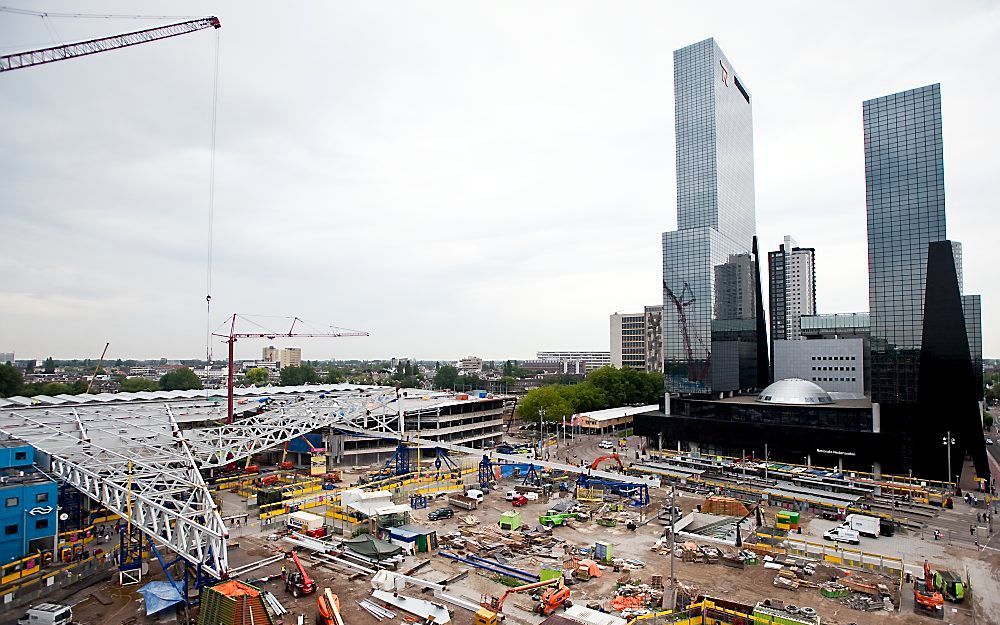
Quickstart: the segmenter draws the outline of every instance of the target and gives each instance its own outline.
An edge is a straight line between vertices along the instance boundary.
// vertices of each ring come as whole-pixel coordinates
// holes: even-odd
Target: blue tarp
[[[182,602],[183,598],[179,590],[171,583],[164,581],[153,581],[140,588],[138,592],[142,594],[144,598],[146,606],[146,614],[151,615]]]

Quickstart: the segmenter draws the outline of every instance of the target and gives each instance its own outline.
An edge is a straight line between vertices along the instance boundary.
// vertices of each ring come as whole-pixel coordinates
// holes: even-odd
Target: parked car
[[[860,535],[858,532],[843,526],[838,526],[822,534],[824,539],[836,542],[841,542],[856,545],[860,544]]]
[[[986,438],[985,441],[986,445],[992,445],[994,444],[994,440],[990,438]]]
[[[452,518],[454,515],[454,510],[449,507],[445,507],[434,510],[428,514],[428,520],[433,521]]]
[[[530,501],[536,501],[539,497],[538,493],[529,491],[523,493],[516,490],[510,490],[505,492],[505,499],[508,501],[512,501],[519,497],[523,497]]]
[[[525,505],[528,503],[528,499],[523,495],[519,494],[514,497],[511,500],[512,505],[516,507],[520,507]]]
[[[609,450],[614,448],[614,446],[610,441],[606,440],[602,440],[599,444],[599,448]]]

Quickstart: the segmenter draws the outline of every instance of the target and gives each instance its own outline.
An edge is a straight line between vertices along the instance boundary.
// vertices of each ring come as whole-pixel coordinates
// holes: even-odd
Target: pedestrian
[[[974,536],[976,532],[976,528],[975,525],[970,525],[970,535]]]

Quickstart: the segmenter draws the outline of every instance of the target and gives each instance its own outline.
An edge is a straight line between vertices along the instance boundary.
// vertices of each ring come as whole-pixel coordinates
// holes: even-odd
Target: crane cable
[[[164,16],[108,14],[85,14],[69,13],[47,12],[36,11],[14,7],[0,6],[0,12],[5,12],[13,14],[48,17],[53,18],[78,18],[101,19],[134,19],[138,20],[145,19],[194,19],[200,16]]]
[[[214,209],[216,157],[217,116],[218,100],[220,33],[216,30],[215,61],[213,87],[210,164],[209,198],[208,207],[207,259],[206,274],[206,359],[209,366],[212,362],[211,319],[211,303],[212,281]]]

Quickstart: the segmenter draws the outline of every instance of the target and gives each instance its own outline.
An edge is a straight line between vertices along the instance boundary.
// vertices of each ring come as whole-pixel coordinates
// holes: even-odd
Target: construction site
[[[208,624],[324,622],[495,622],[612,624],[657,623],[909,623],[948,616],[948,622],[971,623],[990,612],[992,573],[973,545],[938,528],[967,503],[937,485],[902,477],[837,474],[835,470],[648,450],[637,436],[615,438],[613,451],[598,436],[544,439],[506,427],[491,447],[474,448],[422,437],[394,407],[402,398],[394,388],[283,388],[282,396],[260,390],[233,403],[256,406],[227,418],[222,402],[187,398],[4,407],[0,430],[46,454],[49,472],[86,495],[84,518],[98,519],[91,527],[61,534],[58,548],[3,580],[9,615],[16,617],[40,597],[73,606],[74,620],[83,623],[195,622]],[[340,462],[327,444],[333,434],[375,438],[395,451],[368,465]],[[849,533],[844,524],[859,528],[858,540],[829,540],[830,528]],[[90,573],[63,584],[61,576],[85,566]],[[81,545],[88,558],[64,558]],[[451,402],[475,402],[468,394],[455,394]]]

